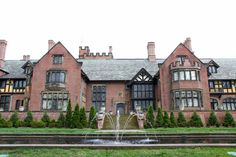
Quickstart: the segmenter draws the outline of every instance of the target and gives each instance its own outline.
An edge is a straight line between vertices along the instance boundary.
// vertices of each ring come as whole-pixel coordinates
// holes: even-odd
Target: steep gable
[[[68,54],[68,56],[69,56],[77,63],[81,65],[82,63],[77,61],[72,55],[65,47],[61,42],[57,42],[52,48],[48,50],[48,51],[44,56],[40,58],[36,64],[36,65],[48,55],[63,55]]]
[[[193,52],[188,49],[184,44],[180,43],[174,50],[165,60],[162,64],[162,65],[166,63],[166,62],[170,62],[175,60],[177,57],[178,56],[188,56],[188,58],[190,61],[190,62],[194,61],[198,61],[199,63],[203,64],[201,60],[197,57],[195,56]]]

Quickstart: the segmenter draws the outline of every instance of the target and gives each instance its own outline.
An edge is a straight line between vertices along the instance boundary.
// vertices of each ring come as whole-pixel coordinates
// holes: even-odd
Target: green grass
[[[34,156],[41,157],[109,157],[162,157],[172,157],[170,156],[179,157],[185,157],[183,156],[190,157],[229,157],[231,156],[226,153],[229,152],[236,151],[235,148],[190,148],[168,149],[42,149],[31,149],[27,148],[29,149],[24,149],[4,150],[0,150],[0,154],[7,154],[11,157],[36,157]]]
[[[180,133],[236,133],[236,128],[227,128],[221,127],[223,128],[219,127],[221,128],[165,128],[149,129],[145,129],[146,132],[151,133],[159,133],[163,134]]]
[[[98,130],[94,129],[78,129],[58,128],[0,128],[0,134],[93,134],[97,133]],[[147,133],[167,134],[180,133],[236,133],[236,128],[225,128],[221,127],[223,128],[165,128],[149,129],[145,129],[141,130],[144,131]],[[142,135],[142,132],[134,132],[138,134],[141,133]],[[103,134],[101,133],[100,133],[98,134]]]
[[[93,133],[98,130],[94,129],[78,129],[62,128],[0,128],[0,134],[80,134]]]

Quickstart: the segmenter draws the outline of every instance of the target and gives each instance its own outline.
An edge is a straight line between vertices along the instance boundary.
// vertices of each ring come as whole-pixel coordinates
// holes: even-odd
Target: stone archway
[[[121,115],[125,114],[125,103],[117,103],[116,106],[116,113],[119,109],[120,116]]]

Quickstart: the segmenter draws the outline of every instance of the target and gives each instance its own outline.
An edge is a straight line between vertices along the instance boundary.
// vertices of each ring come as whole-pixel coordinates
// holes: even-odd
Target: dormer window
[[[53,55],[53,64],[62,64],[62,62],[63,56],[61,55]]]
[[[31,67],[26,67],[24,70],[24,74],[31,74]]]
[[[208,72],[211,73],[217,73],[217,69],[214,65],[210,65],[208,68]]]
[[[178,57],[176,58],[178,62],[182,65],[187,57],[185,56],[187,55],[178,55],[180,56],[176,56]]]

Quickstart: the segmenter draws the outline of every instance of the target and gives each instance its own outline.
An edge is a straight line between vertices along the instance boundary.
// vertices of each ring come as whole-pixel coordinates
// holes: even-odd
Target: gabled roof
[[[217,68],[219,68],[219,65],[213,60],[212,60],[207,64],[212,65],[213,65]]]
[[[5,66],[3,68],[4,72],[5,71],[9,73],[1,77],[0,78],[7,78],[5,79],[9,78],[11,79],[14,78],[22,78],[20,79],[26,78],[25,73],[24,75],[24,71],[21,67],[25,64],[26,61],[16,60],[9,60],[5,61]]]
[[[8,72],[3,69],[0,68],[0,72],[1,71],[6,74],[10,74]]]
[[[130,85],[131,84],[134,82],[140,82],[138,83],[148,82],[153,80],[153,76],[148,73],[143,67],[131,80],[128,84]]]
[[[198,62],[205,64],[197,57],[196,57],[194,53],[190,50],[182,43],[180,43],[172,52],[163,62],[162,64],[164,64],[167,59],[171,56],[174,54],[172,53],[175,53],[177,48],[180,46],[184,46],[182,47],[186,48],[187,51],[191,54],[198,60],[200,61]]]
[[[77,59],[82,62],[83,62],[82,69],[87,75],[91,82],[92,81],[103,81],[107,80],[116,81],[121,81],[130,80],[143,68],[153,77],[157,72],[159,69],[158,64],[163,62],[165,60],[163,59],[157,59],[156,61],[152,62],[148,61],[148,59],[108,59],[110,60],[102,59],[97,60],[89,59]]]
[[[218,70],[217,68],[217,73],[212,73],[209,78],[210,79],[235,79],[236,81],[236,58],[215,58],[213,59],[219,66]]]
[[[75,61],[76,62],[81,65],[82,63],[77,61],[74,57],[67,49],[60,41],[58,42],[52,47],[47,51],[48,52],[44,54],[37,62],[37,63],[34,64],[36,64],[39,63],[40,61],[41,60],[51,51],[55,48],[54,47],[58,46],[56,45],[61,45],[67,52]]]

